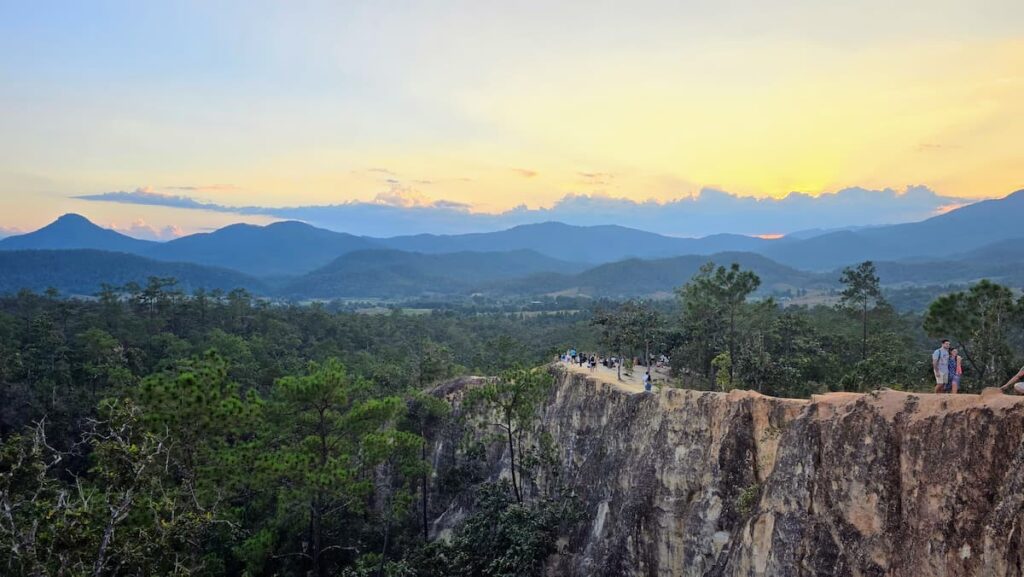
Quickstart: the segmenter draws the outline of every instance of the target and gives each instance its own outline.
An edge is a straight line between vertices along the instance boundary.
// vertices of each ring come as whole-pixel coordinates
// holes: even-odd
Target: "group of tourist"
[[[573,365],[577,364],[581,367],[586,366],[592,370],[595,368],[598,362],[598,356],[592,353],[590,354],[579,352],[575,349],[569,349],[562,357],[562,361]]]
[[[575,348],[571,348],[561,355],[562,362],[582,367],[587,366],[592,373],[598,364],[608,369],[616,369],[621,362],[621,359],[614,357],[604,357],[593,353],[587,354],[582,352],[578,352]],[[652,391],[652,386],[653,382],[649,366],[642,378],[644,390],[648,392]],[[634,364],[638,363],[640,359],[635,359]]]
[[[963,373],[962,359],[957,348],[953,347],[948,339],[942,339],[939,348],[932,353],[932,366],[935,379],[935,393],[942,393],[957,394],[959,390]],[[1024,394],[1024,383],[1020,382],[1024,379],[1024,366],[1000,389],[1005,391],[1012,386],[1015,392],[1019,394]]]

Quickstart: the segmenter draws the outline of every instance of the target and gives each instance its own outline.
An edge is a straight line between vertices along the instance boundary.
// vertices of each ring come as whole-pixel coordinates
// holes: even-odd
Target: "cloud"
[[[173,207],[190,209],[221,210],[225,208],[214,204],[200,202],[190,197],[182,195],[173,195],[156,192],[150,187],[141,187],[131,191],[119,191],[77,196],[73,198],[85,200],[116,202],[118,203]]]
[[[4,238],[17,235],[23,234],[23,231],[15,227],[6,227],[0,226],[0,238]]]
[[[516,173],[525,178],[532,178],[538,175],[538,171],[522,168],[512,168],[511,170]]]
[[[746,197],[707,187],[696,194],[665,202],[650,200],[640,201],[595,194],[568,194],[550,207],[534,209],[522,205],[498,214],[474,213],[466,203],[434,199],[396,180],[370,202],[356,201],[339,204],[285,207],[231,206],[203,203],[185,196],[160,194],[140,189],[130,192],[115,192],[78,197],[88,200],[173,207],[300,220],[329,229],[379,237],[423,233],[451,234],[497,230],[523,224],[547,221],[559,221],[576,225],[597,225],[614,224],[677,236],[703,236],[724,232],[755,235],[792,233],[812,229],[829,229],[919,221],[974,200],[943,196],[921,185],[877,190],[853,187],[814,196],[796,191],[780,199]],[[610,177],[600,173],[586,173],[592,177]]]
[[[170,190],[177,190],[197,192],[215,192],[236,191],[241,189],[233,184],[211,184],[209,185],[187,186],[177,186],[165,187]]]
[[[406,208],[429,206],[432,201],[421,193],[410,187],[404,187],[398,180],[388,179],[388,182],[391,186],[388,191],[378,193],[374,198],[372,203],[387,206]]]
[[[611,183],[614,178],[614,175],[610,173],[598,172],[580,172],[576,173],[581,177],[581,184],[588,186],[605,186]]]
[[[180,237],[185,234],[181,228],[175,225],[170,225],[160,228],[154,226],[149,224],[143,219],[138,219],[125,226],[121,226],[116,223],[111,223],[109,228],[132,237],[145,240],[164,241]]]
[[[388,190],[377,194],[369,204],[404,209],[431,209],[468,212],[471,207],[467,204],[448,200],[434,200],[413,187],[404,185],[397,179],[386,179],[389,186]],[[355,202],[340,206],[355,207],[362,203]],[[416,183],[429,182],[431,181],[412,181]],[[302,210],[302,206],[293,210]]]
[[[934,210],[935,214],[944,214],[963,207],[969,203],[961,202],[951,202],[951,203],[939,206]]]
[[[456,210],[464,212],[468,212],[472,207],[468,204],[455,201],[445,200],[441,199],[433,202],[431,206],[439,209]]]

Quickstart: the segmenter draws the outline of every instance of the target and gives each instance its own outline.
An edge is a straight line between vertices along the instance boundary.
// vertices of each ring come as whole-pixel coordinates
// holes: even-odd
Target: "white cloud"
[[[386,206],[409,208],[427,206],[431,204],[430,199],[418,191],[410,187],[403,186],[396,180],[389,180],[388,182],[391,186],[387,191],[379,193],[374,197],[373,203]]]
[[[153,205],[300,220],[329,229],[381,237],[404,234],[429,233],[450,234],[496,230],[527,223],[558,221],[576,225],[613,224],[677,236],[703,236],[719,233],[762,235],[784,234],[811,229],[880,225],[923,220],[950,209],[972,203],[972,199],[943,196],[924,186],[911,186],[876,190],[854,187],[815,196],[795,192],[779,199],[746,197],[707,187],[697,194],[663,202],[652,200],[638,201],[601,194],[569,194],[549,208],[532,209],[521,206],[496,214],[473,212],[467,204],[433,199],[395,178],[370,202],[285,207],[233,206],[202,203],[189,197],[153,194],[143,191],[110,193],[78,197],[83,199],[132,204]],[[581,178],[611,180],[613,175],[588,173]],[[161,230],[156,236],[164,238],[171,234]],[[139,230],[136,234],[145,237],[145,230]]]
[[[183,236],[185,233],[178,225],[169,225],[162,227],[158,227],[151,225],[142,219],[138,219],[125,226],[121,226],[116,223],[111,223],[109,228],[132,237],[145,240],[163,241],[170,240]]]

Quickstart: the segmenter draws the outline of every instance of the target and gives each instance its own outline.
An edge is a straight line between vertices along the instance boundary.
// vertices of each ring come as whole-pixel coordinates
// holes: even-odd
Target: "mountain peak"
[[[309,229],[316,228],[309,224],[302,221],[294,220],[286,220],[282,221],[277,221],[266,225],[266,228],[287,229]]]
[[[66,213],[57,218],[51,225],[86,225],[97,226],[97,225],[82,215],[75,213]]]
[[[84,216],[73,213],[68,213],[61,216],[47,226],[32,232],[7,238],[0,242],[0,249],[9,250],[32,249],[88,249],[134,253],[139,253],[154,243],[137,239],[122,234],[114,230],[97,225]]]

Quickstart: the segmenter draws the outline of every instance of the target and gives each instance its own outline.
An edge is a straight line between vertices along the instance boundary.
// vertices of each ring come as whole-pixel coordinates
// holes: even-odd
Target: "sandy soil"
[[[642,378],[644,373],[643,367],[634,368],[632,376],[627,375],[623,369],[621,381],[617,378],[617,370],[607,368],[599,364],[592,370],[585,366],[581,367],[577,364],[562,362],[556,363],[570,372],[583,374],[613,385],[623,390],[631,392],[643,392]],[[656,367],[652,373],[655,385],[667,382],[669,378],[667,371]]]

